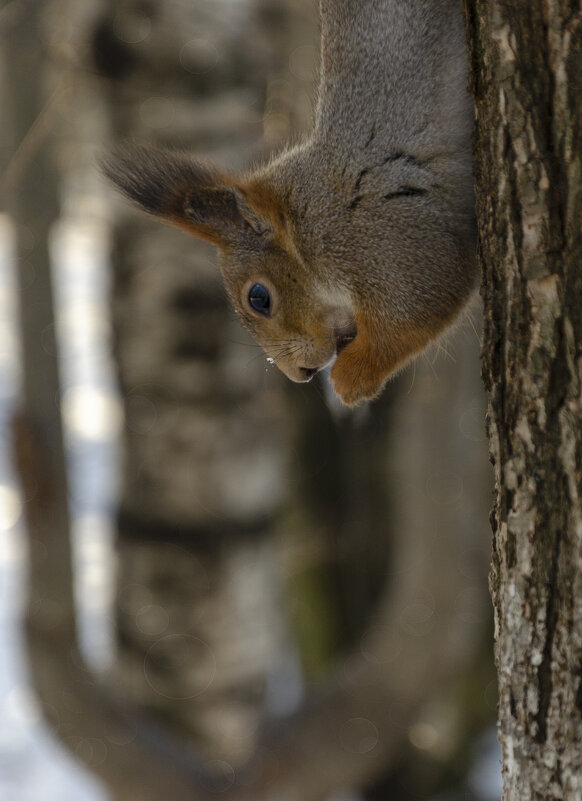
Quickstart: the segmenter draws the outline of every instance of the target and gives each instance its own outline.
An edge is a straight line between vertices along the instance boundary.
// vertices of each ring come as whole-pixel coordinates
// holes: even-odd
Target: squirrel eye
[[[269,316],[271,307],[271,299],[269,291],[261,284],[256,283],[250,288],[248,296],[249,305],[257,312],[266,316]]]

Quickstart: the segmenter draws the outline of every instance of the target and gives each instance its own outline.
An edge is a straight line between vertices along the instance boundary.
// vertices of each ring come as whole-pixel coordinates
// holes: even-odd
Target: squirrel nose
[[[301,367],[300,370],[302,376],[305,381],[309,381],[318,371],[318,368],[309,368]]]

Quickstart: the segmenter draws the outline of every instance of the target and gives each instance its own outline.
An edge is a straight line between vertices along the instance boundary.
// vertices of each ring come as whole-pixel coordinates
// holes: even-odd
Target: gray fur
[[[377,395],[388,378],[456,319],[476,283],[475,225],[470,139],[473,116],[472,102],[466,88],[466,56],[460,0],[321,0],[322,36],[322,66],[315,127],[306,140],[238,181],[172,154],[161,153],[150,158],[145,150],[125,151],[107,162],[107,176],[145,209],[218,245],[224,283],[243,323],[291,380],[304,381],[337,356],[331,375],[337,393],[350,406]],[[249,308],[248,291],[255,281],[265,284],[273,296],[272,315],[261,315]],[[159,182],[166,162],[168,178]]]
[[[470,140],[473,117],[472,101],[466,89],[467,64],[460,0],[322,0],[322,70],[315,130],[307,141],[267,166],[263,174],[286,193],[294,226],[294,238],[304,260],[324,283],[330,276],[361,295],[376,313],[391,319],[442,316],[468,296],[476,281],[474,200]]]

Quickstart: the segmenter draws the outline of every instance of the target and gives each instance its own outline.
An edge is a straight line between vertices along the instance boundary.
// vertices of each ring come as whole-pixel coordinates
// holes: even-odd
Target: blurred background
[[[448,337],[391,383],[377,402],[349,414],[339,409],[324,379],[300,386],[287,383],[240,327],[222,292],[212,248],[135,213],[104,184],[95,164],[113,143],[130,139],[186,149],[233,170],[242,170],[310,130],[318,66],[318,20],[315,0],[2,0],[0,15],[0,801],[160,801],[198,798],[405,801],[416,799],[491,801],[500,797],[500,768],[494,728],[496,697],[488,592],[490,478],[479,368],[479,314],[477,302]]]

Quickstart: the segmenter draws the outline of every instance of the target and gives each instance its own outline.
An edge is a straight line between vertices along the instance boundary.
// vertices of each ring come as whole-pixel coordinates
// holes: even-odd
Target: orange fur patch
[[[271,184],[260,179],[255,179],[248,184],[236,186],[249,204],[258,214],[270,222],[275,233],[275,239],[286,249],[290,250],[294,249],[289,232],[287,211],[285,207],[285,201],[279,197]]]
[[[423,349],[434,335],[433,331],[417,328],[387,330],[378,327],[371,318],[359,312],[356,316],[358,333],[355,339],[341,351],[332,369],[331,376],[335,391],[345,405],[354,406],[366,400],[373,399],[379,395],[387,379],[414,355]]]

